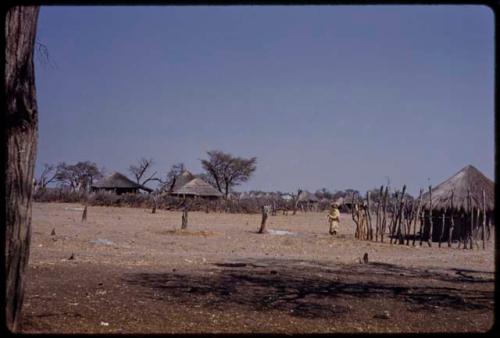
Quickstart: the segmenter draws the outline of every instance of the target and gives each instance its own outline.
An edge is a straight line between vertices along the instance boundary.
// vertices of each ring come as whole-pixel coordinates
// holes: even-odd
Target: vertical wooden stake
[[[262,206],[261,209],[262,216],[261,225],[259,230],[258,233],[263,234],[261,233],[266,233],[266,223],[268,216],[267,210],[266,210],[265,206]]]
[[[391,235],[390,244],[392,244],[393,243],[396,230],[398,216],[398,212],[397,207],[398,207],[400,198],[399,197],[399,192],[396,192],[396,203],[397,204],[393,205],[393,209],[391,221]]]
[[[411,225],[412,225],[416,210],[416,204],[417,204],[415,200],[412,201],[412,206],[410,216],[408,221],[407,222],[407,229],[406,234],[407,240],[406,245],[409,246],[410,237],[411,231]]]
[[[384,242],[384,235],[386,230],[387,218],[387,209],[388,191],[388,186],[386,186],[384,195],[383,208],[382,224],[380,225],[382,226],[381,233],[381,242]]]
[[[152,197],[153,201],[153,205],[152,212],[153,214],[156,213],[157,205],[157,201],[156,196],[154,196]]]
[[[454,211],[453,202],[454,196],[454,192],[453,189],[451,193],[450,210],[450,224],[448,234],[448,247],[451,247],[453,231],[454,229],[454,222],[453,215]]]
[[[486,244],[485,246],[486,233],[485,235],[486,221],[486,209],[485,192],[483,188],[482,193],[482,216],[483,216],[482,221],[482,239],[483,249],[484,251]]]
[[[429,219],[430,227],[429,236],[427,242],[430,248],[432,246],[432,242],[433,238],[432,239],[433,233],[433,227],[432,208],[432,187],[433,186],[429,185]]]
[[[425,210],[422,210],[421,214],[418,215],[420,222],[420,240],[419,245],[422,246],[423,242],[424,233],[425,227]]]
[[[442,213],[441,231],[440,234],[438,247],[441,248],[441,247],[443,236],[445,229],[445,221],[446,209],[444,209]]]
[[[418,220],[419,222],[422,197],[423,190],[421,188],[420,190],[418,204],[416,212],[414,216],[414,221],[413,240],[412,245],[415,246],[416,236],[416,225]]]
[[[367,220],[368,231],[367,232],[367,240],[372,240],[373,238],[373,231],[371,218],[370,207],[370,191],[367,191],[367,206],[365,211]]]
[[[470,220],[470,230],[468,236],[468,240],[471,251],[473,248],[473,239],[472,237],[473,227],[474,229],[473,224],[474,221],[473,212],[472,200],[469,188],[468,191],[469,208]]]
[[[381,236],[381,215],[380,215],[382,199],[383,195],[383,184],[380,188],[378,198],[378,200],[376,212],[376,228],[375,239],[377,242],[380,234]]]
[[[183,230],[187,228],[188,224],[188,210],[187,206],[184,206],[182,216],[181,225],[181,229]]]
[[[397,221],[397,230],[396,234],[397,240],[399,244],[404,244],[401,231],[402,220],[405,207],[405,201],[404,197],[406,188],[406,185],[404,185],[402,190],[401,197],[398,214]]]
[[[82,222],[85,222],[87,219],[87,204],[85,204],[84,209],[82,215]]]

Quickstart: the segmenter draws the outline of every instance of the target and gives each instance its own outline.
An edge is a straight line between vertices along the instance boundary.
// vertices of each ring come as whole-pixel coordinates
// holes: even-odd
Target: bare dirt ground
[[[190,212],[188,231],[180,231],[181,213],[159,210],[153,215],[150,210],[109,207],[88,207],[88,221],[81,223],[82,204],[43,203],[34,205],[33,214],[32,242],[26,295],[20,331],[26,333],[232,333],[427,332],[485,332],[493,326],[494,318],[494,242],[488,243],[486,250],[467,250],[445,247],[410,246],[354,240],[354,225],[349,215],[341,214],[341,233],[336,237],[329,236],[326,213],[304,213],[270,216],[268,222],[269,234],[257,234],[260,224],[260,215],[254,215]],[[368,253],[368,263],[361,262],[364,253]]]

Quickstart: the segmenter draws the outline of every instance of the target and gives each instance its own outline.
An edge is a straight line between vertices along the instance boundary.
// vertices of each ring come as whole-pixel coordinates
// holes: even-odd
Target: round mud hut
[[[472,239],[477,240],[483,239],[488,240],[490,236],[490,226],[493,222],[494,208],[494,182],[488,178],[472,165],[468,165],[448,179],[422,195],[423,217],[424,224],[422,236],[425,241],[431,239],[435,242],[448,242],[448,245],[457,240],[465,245],[469,242],[472,248]]]

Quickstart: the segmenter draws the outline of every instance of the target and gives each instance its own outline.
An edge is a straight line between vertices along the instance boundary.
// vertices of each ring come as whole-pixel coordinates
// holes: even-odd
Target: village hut
[[[124,175],[118,172],[114,172],[111,176],[106,177],[95,183],[91,187],[92,192],[104,191],[108,191],[113,192],[119,195],[126,193],[137,193],[140,189],[149,193],[154,190],[139,184],[131,180]]]
[[[310,210],[317,209],[317,207],[319,200],[316,196],[308,191],[302,191],[299,195],[297,199],[297,206],[303,210]]]
[[[183,170],[178,176],[176,176],[169,190],[169,192],[173,192],[179,189],[186,184],[195,178],[195,177],[192,173],[187,170]]]
[[[194,178],[179,188],[170,193],[175,196],[190,197],[199,197],[209,199],[219,199],[223,195],[216,189],[208,183],[204,181],[200,178]]]
[[[489,237],[489,230],[493,220],[494,206],[494,182],[488,178],[472,165],[468,165],[451,177],[422,195],[423,215],[424,226],[423,231],[423,239],[427,240],[431,237],[434,242],[446,241],[450,243],[455,240],[465,241],[470,238],[481,239],[483,232],[483,225],[486,232],[484,236]]]

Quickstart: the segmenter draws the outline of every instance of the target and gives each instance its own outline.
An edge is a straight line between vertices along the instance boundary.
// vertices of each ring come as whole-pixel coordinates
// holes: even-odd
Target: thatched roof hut
[[[319,201],[317,197],[313,194],[307,191],[302,191],[298,197],[297,201],[300,203],[315,203]]]
[[[454,175],[431,190],[432,211],[430,209],[429,192],[422,195],[424,226],[422,237],[427,240],[432,236],[432,241],[447,241],[450,246],[452,241],[459,239],[465,246],[467,242],[471,242],[471,238],[480,239],[484,235],[489,239],[490,225],[493,221],[494,199],[494,182],[485,176],[472,165],[468,165]],[[483,213],[483,190],[485,194],[485,213]],[[468,200],[469,194],[471,199],[470,206]],[[486,229],[481,228],[486,223]],[[483,230],[488,232],[483,235]]]
[[[192,173],[187,170],[183,170],[179,175],[175,177],[175,180],[173,185],[169,191],[173,192],[179,189],[186,184],[195,178],[195,177]]]
[[[185,196],[196,197],[194,196],[209,198],[217,198],[222,197],[222,194],[216,189],[206,182],[199,178],[194,178],[185,184],[181,187],[175,190],[171,193],[172,195]]]
[[[453,208],[467,210],[468,206],[468,192],[470,192],[472,203],[471,207],[474,208],[482,209],[483,199],[482,191],[484,190],[486,199],[486,210],[491,212],[494,208],[494,182],[488,178],[472,165],[468,165],[454,175],[431,190],[432,204],[432,209],[449,209],[453,203]],[[423,207],[429,208],[429,191],[422,195]],[[453,201],[451,199],[453,192]]]
[[[152,189],[136,183],[124,175],[118,172],[115,172],[111,175],[106,177],[95,183],[91,187],[92,191],[112,191],[118,194],[127,193],[137,193],[140,189],[148,192],[152,192]]]

